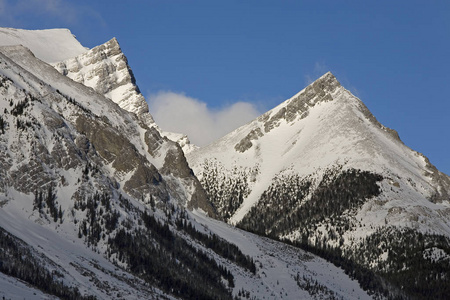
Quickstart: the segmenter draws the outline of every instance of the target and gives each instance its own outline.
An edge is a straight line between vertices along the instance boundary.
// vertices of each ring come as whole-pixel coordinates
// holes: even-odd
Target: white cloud
[[[237,102],[216,110],[210,109],[205,102],[187,96],[181,93],[176,93],[168,91],[150,95],[148,99],[150,111],[158,125],[165,131],[182,133],[187,134],[192,143],[202,147],[225,135],[240,126],[245,124],[260,115],[260,113],[253,104],[246,102]]]

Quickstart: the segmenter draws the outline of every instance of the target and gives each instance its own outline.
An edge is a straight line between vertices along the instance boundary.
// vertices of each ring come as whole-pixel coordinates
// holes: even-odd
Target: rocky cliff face
[[[53,64],[53,65],[59,72],[75,81],[92,88],[99,93],[102,94],[116,103],[122,108],[139,116],[149,113],[147,104],[136,83],[134,76],[126,58],[121,49],[117,40],[114,38],[106,43],[93,48],[75,57]],[[154,125],[150,115],[147,115],[150,121],[147,125]]]
[[[135,78],[126,57],[122,51],[117,40],[114,38],[109,41],[101,45],[88,50],[77,56],[63,61],[52,64],[59,72],[75,81],[92,88],[119,105],[122,108],[137,115],[141,121],[149,127],[153,127],[159,131],[160,135],[179,144],[185,153],[192,151],[196,147],[190,144],[188,137],[183,134],[167,132],[163,132],[154,121],[149,111],[148,106],[136,83]]]

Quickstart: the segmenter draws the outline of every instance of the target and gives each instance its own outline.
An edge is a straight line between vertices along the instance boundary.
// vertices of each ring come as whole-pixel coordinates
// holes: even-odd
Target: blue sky
[[[172,104],[172,109],[187,109],[207,115],[209,121],[197,126],[225,128],[226,120],[239,115],[237,123],[231,122],[233,126],[273,107],[290,97],[327,71],[332,71],[343,85],[362,100],[381,123],[398,131],[406,145],[426,155],[442,171],[450,175],[450,117],[450,1],[96,1],[34,0],[22,1],[0,0],[0,26],[33,29],[61,27],[69,28],[84,46],[91,47],[101,44],[113,37],[117,38],[136,76],[138,85],[154,110],[162,109],[159,101],[176,98]],[[151,111],[165,130],[171,121],[163,114]],[[187,118],[189,124],[197,122]]]

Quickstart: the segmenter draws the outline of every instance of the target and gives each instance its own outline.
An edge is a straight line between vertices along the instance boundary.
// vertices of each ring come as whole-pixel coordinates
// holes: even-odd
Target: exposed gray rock
[[[145,133],[145,137],[144,135],[145,142],[148,148],[148,152],[154,157],[156,157],[160,148],[164,143],[164,141],[159,132],[159,131],[152,127],[153,128],[149,128]]]
[[[91,119],[84,116],[79,116],[76,122],[76,129],[85,136],[104,160],[106,164],[111,164],[118,174],[126,174],[132,172],[133,174],[130,178],[124,185],[124,190],[138,199],[143,198],[150,194],[166,201],[169,197],[161,176],[156,168],[148,162],[146,158],[139,153],[133,144],[124,136],[103,122]]]
[[[173,143],[173,147],[169,150],[168,150],[164,161],[164,165],[162,169],[161,168],[161,173],[165,175],[171,175],[184,181],[187,186],[191,186],[193,190],[191,198],[187,205],[189,209],[195,209],[200,208],[206,212],[211,216],[214,217],[217,215],[214,208],[208,200],[208,198],[204,189],[198,180],[194,175],[193,171],[189,166],[187,162],[183,152],[181,148],[177,143]]]
[[[333,99],[331,95],[336,89],[340,87],[340,84],[332,73],[328,72],[323,76],[310,85],[288,102],[286,106],[282,108],[265,122],[264,127],[266,133],[271,131],[275,127],[279,126],[281,120],[283,119],[289,123],[307,117],[309,109],[318,103],[323,102],[332,101]],[[268,116],[264,117],[268,119]]]
[[[166,185],[157,169],[153,165],[145,163],[138,165],[131,178],[125,183],[123,188],[131,195],[138,199],[147,197],[145,195],[151,195],[158,198],[160,200],[165,202],[169,200],[169,194],[166,188]]]
[[[258,127],[259,128],[254,129],[244,138],[237,144],[235,146],[235,150],[239,152],[244,152],[252,147],[252,140],[257,140],[258,138],[263,136],[262,130]]]
[[[423,157],[426,163],[427,167],[427,171],[423,171],[425,176],[431,177],[437,187],[435,190],[435,193],[429,200],[435,203],[441,203],[444,201],[450,202],[450,193],[449,195],[450,187],[450,177],[447,175],[439,171],[434,165],[430,163],[429,159],[421,153],[417,153]]]

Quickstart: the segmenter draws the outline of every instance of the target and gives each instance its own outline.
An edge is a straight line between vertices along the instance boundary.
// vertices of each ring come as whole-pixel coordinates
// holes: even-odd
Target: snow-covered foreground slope
[[[0,46],[23,45],[32,51],[36,57],[48,63],[53,63],[77,56],[88,50],[80,44],[68,29],[27,30],[10,28],[0,28]]]
[[[256,299],[371,299],[367,292],[363,291],[356,280],[351,279],[340,269],[325,260],[300,249],[238,229],[220,221],[214,220],[195,210],[193,214],[195,220],[217,235],[238,246],[243,253],[253,257],[258,268],[255,277],[250,277],[246,274],[241,272],[235,273],[236,282],[235,293],[241,291],[249,292],[250,296]],[[307,286],[310,286],[309,292]]]
[[[205,252],[219,264],[227,268],[233,276],[234,282],[231,293],[238,299],[372,299],[369,295],[359,287],[358,282],[349,278],[343,271],[325,260],[299,249],[237,229],[219,221],[208,218],[202,213],[196,211],[183,220],[190,223],[202,233],[208,235],[215,234],[236,246],[256,263],[256,270],[254,274],[230,260],[222,257],[184,231],[170,225],[171,231],[176,235],[180,236],[197,249]],[[19,193],[10,190],[10,197],[14,197],[15,201],[9,201],[0,210],[0,227],[25,242],[45,268],[57,276],[68,287],[75,288],[82,295],[94,296],[99,299],[177,299],[164,292],[151,286],[142,279],[128,271],[125,264],[114,265],[103,253],[105,245],[87,246],[86,239],[77,236],[77,229],[67,216],[61,224],[36,220],[36,212],[33,208],[31,197],[24,197]],[[56,297],[46,294],[10,276],[0,273],[1,295],[8,299],[56,299]],[[162,222],[165,218],[163,212],[157,209],[155,215]],[[188,295],[180,295],[179,299],[188,298]],[[6,200],[2,197],[2,203]]]
[[[36,213],[33,209],[32,200],[18,193],[14,197],[14,201],[11,201],[0,209],[0,227],[17,237],[33,248],[34,256],[40,256],[44,266],[59,277],[68,287],[76,287],[81,294],[94,296],[100,299],[122,298],[131,299],[158,299],[165,293],[150,288],[140,279],[126,271],[115,266],[101,254],[85,245],[84,240],[77,237],[77,230],[73,223],[67,221],[62,223],[48,224],[43,220],[35,219]],[[2,281],[5,286],[2,290],[6,299],[23,298],[29,299],[30,292],[37,292],[32,287],[24,285],[3,274]],[[42,299],[39,292],[35,295],[34,299]],[[3,196],[1,202],[5,201]]]

